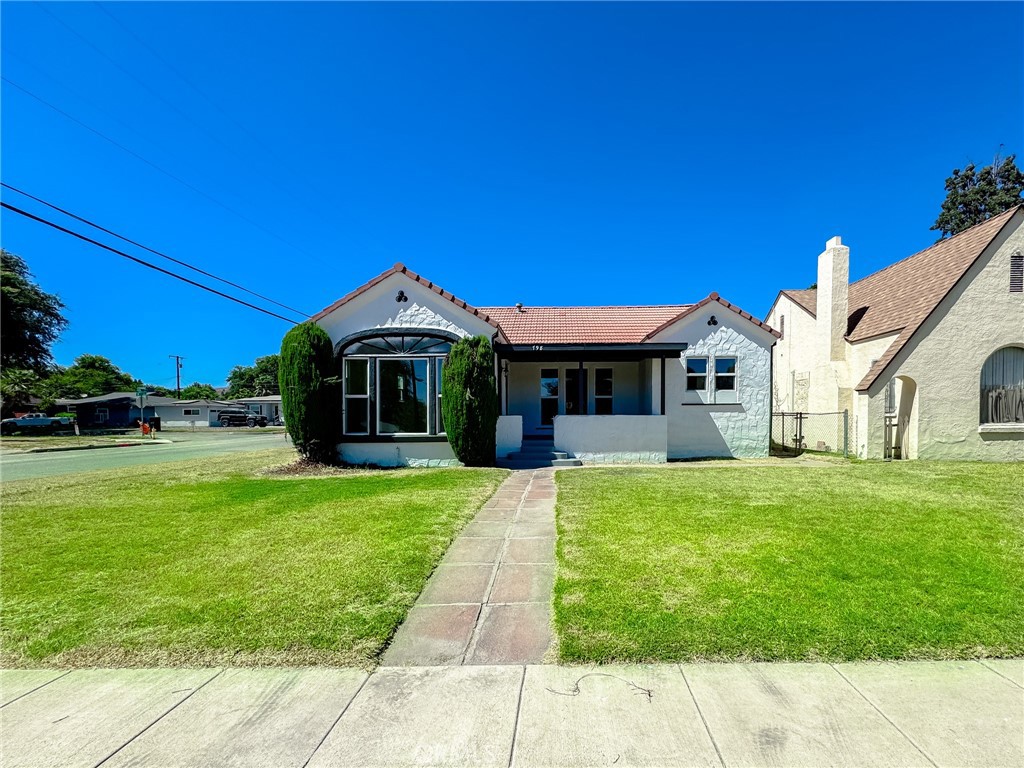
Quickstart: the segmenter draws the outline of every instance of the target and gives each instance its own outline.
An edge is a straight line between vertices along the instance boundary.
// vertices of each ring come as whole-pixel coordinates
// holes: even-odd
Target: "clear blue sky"
[[[1024,154],[1024,6],[1020,3],[647,4],[5,3],[2,7],[3,75],[244,216],[245,220],[3,83],[2,179],[161,250],[312,313],[400,260],[475,305],[686,303],[715,292],[763,317],[780,288],[805,287],[815,280],[815,259],[828,237],[839,233],[850,246],[854,279],[932,243],[945,179],[953,167],[991,162],[999,147]],[[277,351],[286,324],[193,289],[4,211],[2,245],[26,258],[42,287],[63,297],[71,325],[54,351],[61,365],[82,353],[102,354],[151,384],[173,384],[171,353],[185,355],[184,379],[221,384],[231,367]]]

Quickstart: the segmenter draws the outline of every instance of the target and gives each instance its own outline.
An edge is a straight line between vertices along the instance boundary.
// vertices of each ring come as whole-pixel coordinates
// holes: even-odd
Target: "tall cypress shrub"
[[[303,322],[287,332],[282,341],[278,372],[284,419],[293,443],[300,455],[309,460],[325,463],[337,462],[336,447],[341,437],[341,401],[333,345],[329,336],[321,327],[312,322]]]
[[[496,442],[496,430],[499,408],[494,370],[494,356],[489,340],[483,336],[461,339],[453,345],[442,372],[442,410],[446,434],[456,456],[465,466],[493,466],[495,462]]]

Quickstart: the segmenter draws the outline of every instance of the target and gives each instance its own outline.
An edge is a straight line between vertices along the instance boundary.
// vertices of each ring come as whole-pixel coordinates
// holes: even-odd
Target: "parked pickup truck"
[[[73,420],[67,417],[48,416],[44,413],[30,413],[21,417],[6,419],[0,422],[0,434],[13,434],[17,432],[52,432],[71,428]]]

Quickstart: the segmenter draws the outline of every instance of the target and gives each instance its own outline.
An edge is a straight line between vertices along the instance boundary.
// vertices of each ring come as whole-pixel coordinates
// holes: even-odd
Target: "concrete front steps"
[[[569,457],[567,452],[555,450],[552,439],[524,439],[519,451],[510,453],[506,458],[499,458],[496,463],[498,467],[512,469],[535,469],[549,467],[571,467],[582,466],[582,462],[578,459]]]

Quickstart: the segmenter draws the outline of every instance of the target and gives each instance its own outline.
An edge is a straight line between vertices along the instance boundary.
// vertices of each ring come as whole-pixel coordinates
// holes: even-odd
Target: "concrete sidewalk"
[[[1,670],[0,677],[0,764],[14,766],[389,766],[412,765],[479,766],[821,766],[1024,766],[1024,659],[998,661],[818,664],[718,664],[627,667],[483,666],[383,667],[372,673],[340,669]]]

